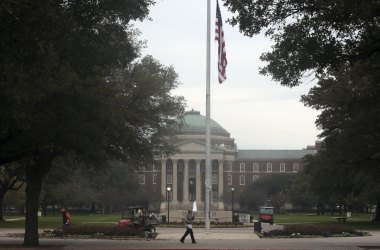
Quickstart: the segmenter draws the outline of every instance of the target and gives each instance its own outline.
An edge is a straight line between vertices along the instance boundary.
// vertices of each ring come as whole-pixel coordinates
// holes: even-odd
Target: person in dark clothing
[[[192,241],[192,243],[196,243],[193,233],[192,226],[193,222],[195,217],[192,211],[192,209],[188,209],[188,213],[186,215],[185,219],[186,227],[186,231],[180,240],[181,243],[185,243],[183,242],[189,233]]]

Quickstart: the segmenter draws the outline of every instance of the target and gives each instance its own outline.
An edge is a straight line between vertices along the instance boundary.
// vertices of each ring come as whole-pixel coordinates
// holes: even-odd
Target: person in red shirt
[[[71,216],[69,212],[69,210],[68,212],[65,208],[61,208],[62,219],[63,221],[63,225],[69,225],[71,222]]]

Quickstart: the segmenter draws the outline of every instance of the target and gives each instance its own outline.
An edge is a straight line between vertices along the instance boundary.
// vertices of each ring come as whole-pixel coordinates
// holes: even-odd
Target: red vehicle
[[[274,207],[266,207],[260,206],[259,211],[259,221],[262,222],[267,222],[271,225],[273,225],[274,215]]]
[[[122,217],[118,224],[120,226],[127,226],[133,229],[143,229],[144,231],[151,232],[151,233],[156,231],[156,227],[159,223],[158,219],[154,218],[150,216],[147,216],[147,209],[143,206],[131,206],[123,208]]]

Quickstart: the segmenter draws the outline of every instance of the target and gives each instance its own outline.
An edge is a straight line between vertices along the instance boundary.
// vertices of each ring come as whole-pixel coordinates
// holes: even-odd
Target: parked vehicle
[[[266,222],[270,224],[271,225],[273,225],[274,215],[274,207],[268,207],[260,206],[259,211],[259,221],[262,222]]]
[[[143,206],[137,205],[133,206],[130,206],[123,208],[122,217],[118,224],[120,225],[118,226],[128,226],[133,229],[142,229],[145,231],[151,232],[155,232],[156,231],[156,227],[159,223],[159,220],[152,214],[148,216],[147,213],[147,208]]]

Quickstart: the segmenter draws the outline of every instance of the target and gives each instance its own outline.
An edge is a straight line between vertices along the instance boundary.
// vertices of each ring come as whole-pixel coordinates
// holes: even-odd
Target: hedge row
[[[58,236],[63,235],[84,235],[115,236],[139,236],[144,233],[143,229],[134,229],[130,227],[126,226],[120,226],[112,224],[111,225],[103,224],[86,224],[82,225],[74,225],[66,226],[63,228],[54,230],[53,233]]]
[[[291,225],[285,225],[283,229],[277,229],[267,232],[263,232],[262,236],[267,237],[282,237],[280,236],[299,238],[307,236],[320,236],[325,237],[336,236],[340,235],[341,236],[362,236],[366,234],[366,233],[359,231],[353,230],[343,225],[321,225],[307,224],[309,225],[301,224],[293,224]]]

